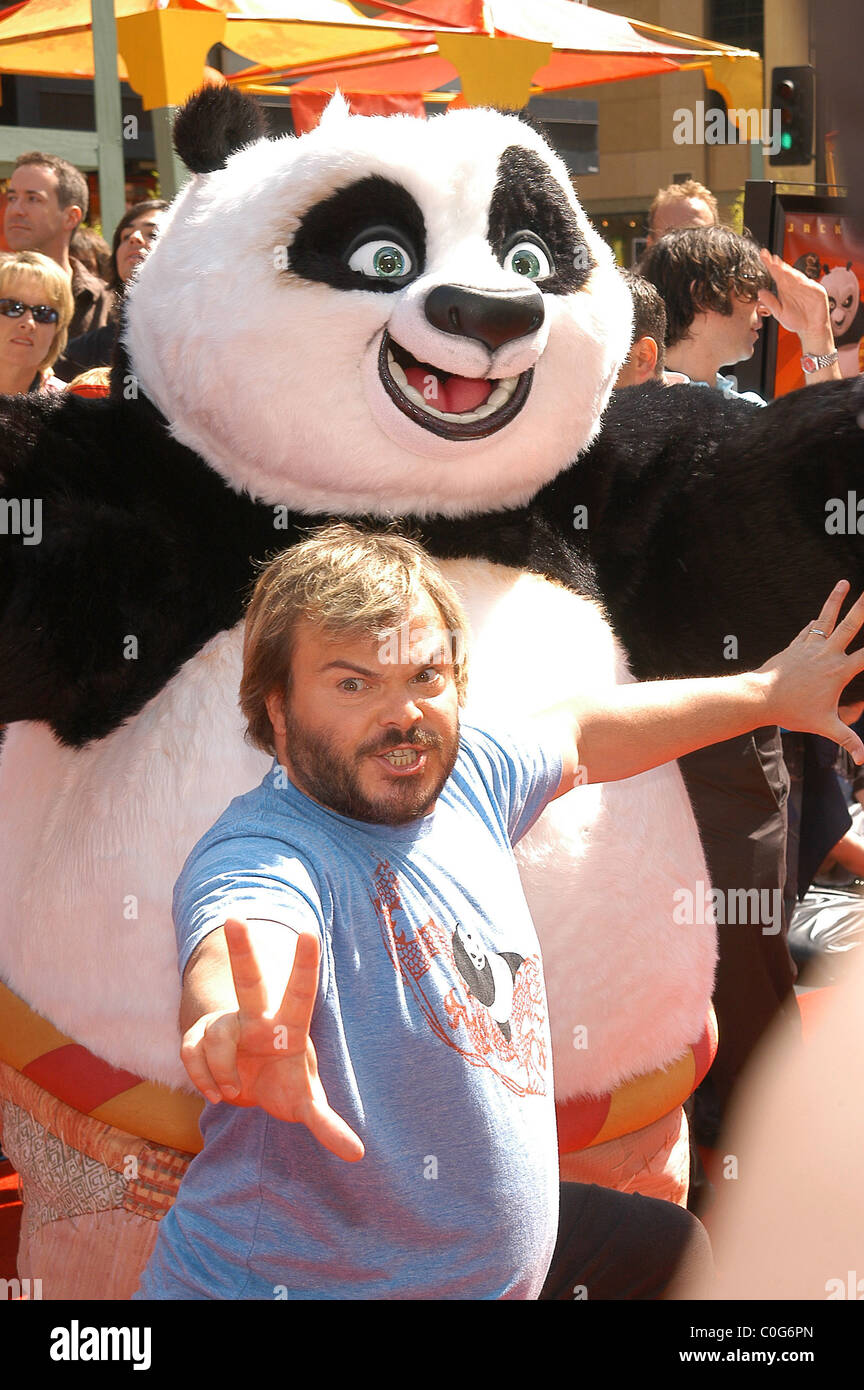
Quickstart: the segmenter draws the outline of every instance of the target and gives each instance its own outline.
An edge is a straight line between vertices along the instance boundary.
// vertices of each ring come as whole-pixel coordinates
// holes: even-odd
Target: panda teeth
[[[418,391],[406,381],[400,384],[400,388],[409,400],[423,409],[429,414],[442,419],[447,419],[454,418],[430,405]]]
[[[408,386],[407,379],[404,371],[392,354],[388,350],[388,369],[392,378],[403,391],[413,389]]]
[[[513,377],[500,380],[497,386],[484,403],[476,411],[457,414],[443,412],[431,405],[407,380],[406,373],[388,349],[387,358],[388,369],[392,378],[406,398],[430,415],[446,421],[461,422],[472,422],[482,420],[493,414],[507,404],[516,388],[519,378]]]

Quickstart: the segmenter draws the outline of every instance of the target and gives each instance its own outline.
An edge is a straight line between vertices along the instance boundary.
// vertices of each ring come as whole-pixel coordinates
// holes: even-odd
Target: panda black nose
[[[506,343],[535,331],[543,324],[545,311],[541,293],[536,289],[491,291],[480,291],[457,285],[445,284],[434,287],[425,298],[425,314],[431,324],[445,333],[476,339],[484,344],[491,353]]]

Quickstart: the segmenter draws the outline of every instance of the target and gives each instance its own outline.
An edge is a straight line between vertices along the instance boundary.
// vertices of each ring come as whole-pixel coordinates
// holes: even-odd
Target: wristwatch
[[[812,373],[822,368],[830,366],[837,362],[839,357],[839,351],[835,350],[829,353],[818,356],[806,355],[801,358],[801,366],[803,371],[807,374]]]

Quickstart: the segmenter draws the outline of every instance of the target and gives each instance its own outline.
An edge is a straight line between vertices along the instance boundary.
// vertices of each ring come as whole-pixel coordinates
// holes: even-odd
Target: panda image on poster
[[[840,368],[844,377],[857,375],[860,371],[859,354],[859,344],[864,334],[864,308],[861,304],[860,283],[850,261],[845,266],[839,265],[831,267],[824,265],[820,280],[829,298],[830,318],[835,347],[838,351]]]
[[[860,550],[853,538],[825,538],[824,489],[844,495],[861,463],[860,403],[845,382],[810,388],[806,418],[793,396],[757,412],[695,386],[610,393],[631,341],[632,304],[609,249],[585,217],[564,164],[531,126],[493,110],[458,110],[433,119],[352,117],[336,98],[318,127],[300,138],[267,138],[253,102],[225,88],[194,97],[178,117],[176,145],[193,176],[169,210],[157,245],[135,274],[109,400],[14,398],[1,403],[0,498],[11,508],[39,499],[42,543],[11,533],[0,537],[0,722],[8,726],[0,757],[0,979],[33,1010],[112,1067],[189,1092],[180,1057],[172,889],[188,852],[234,797],[259,784],[271,761],[246,742],[238,704],[243,612],[258,563],[334,517],[403,524],[426,544],[464,600],[472,628],[467,718],[507,728],[580,692],[603,692],[638,675],[709,674],[754,667],[792,638],[840,576],[861,584]],[[672,910],[681,887],[706,888],[705,856],[680,772],[673,763],[619,783],[581,785],[549,806],[516,851],[542,948],[558,1101],[595,1097],[678,1060],[702,1033],[712,990],[717,944],[710,914],[681,927]],[[726,660],[730,632],[741,654]]]

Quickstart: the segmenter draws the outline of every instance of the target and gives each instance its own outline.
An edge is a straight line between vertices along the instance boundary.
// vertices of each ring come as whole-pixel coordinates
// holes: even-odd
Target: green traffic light
[[[792,146],[792,137],[790,133],[784,132],[781,136],[781,148],[788,151]]]

